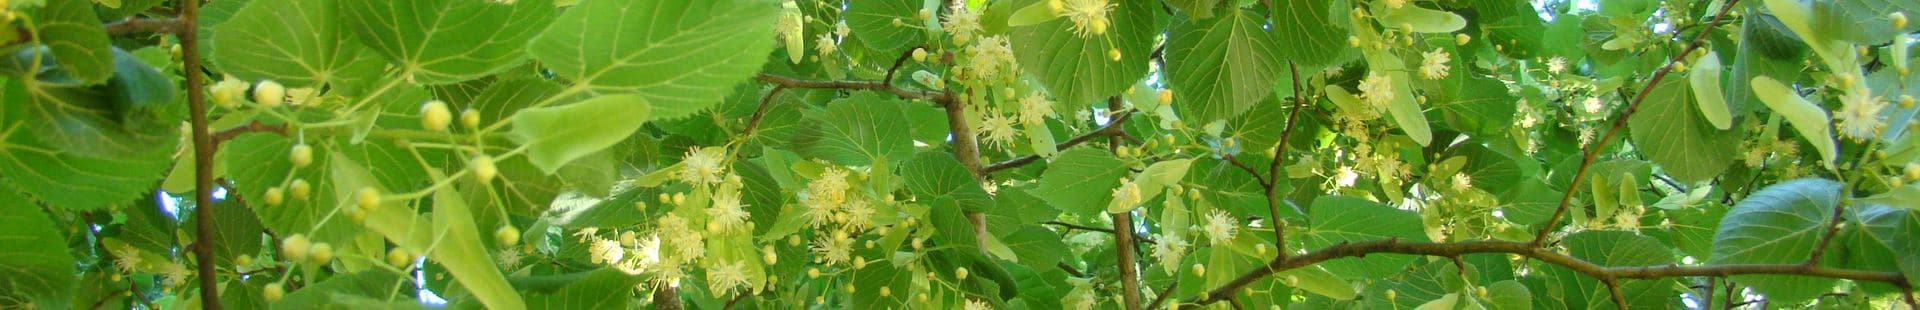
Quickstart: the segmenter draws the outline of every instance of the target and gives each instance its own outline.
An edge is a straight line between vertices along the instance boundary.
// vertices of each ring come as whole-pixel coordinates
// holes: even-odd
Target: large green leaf
[[[1719,130],[1704,117],[1697,108],[1691,88],[1685,79],[1665,79],[1652,89],[1628,124],[1633,144],[1650,160],[1659,165],[1662,170],[1680,182],[1695,182],[1710,179],[1721,174],[1733,163],[1738,152],[1741,130]]]
[[[1571,256],[1606,267],[1657,266],[1673,263],[1673,251],[1663,244],[1652,238],[1625,231],[1585,231],[1569,235],[1561,241],[1568,249]],[[1608,289],[1600,280],[1558,266],[1548,266],[1545,271],[1553,274],[1558,286],[1552,290],[1566,294],[1564,301],[1569,307],[1590,309],[1615,308]],[[1638,309],[1659,308],[1669,303],[1669,299],[1675,294],[1673,279],[1652,280],[1623,280],[1619,283],[1621,293],[1629,303],[1628,308]]]
[[[38,28],[38,38],[51,50],[56,62],[82,84],[97,84],[105,81],[114,73],[114,57],[110,53],[112,49],[105,30],[90,1],[82,0],[50,0],[33,16]]]
[[[24,129],[40,136],[43,141],[58,141],[58,149],[92,157],[115,157],[139,154],[167,144],[178,138],[178,123],[185,118],[184,106],[167,104],[176,102],[175,87],[170,78],[124,51],[111,47],[114,66],[110,68],[114,75],[103,85],[84,85],[73,77],[76,73],[69,67],[55,65],[35,58],[46,55],[46,49],[25,49],[0,59],[0,69],[14,74],[25,75],[9,86],[7,97],[22,98],[25,108],[20,117],[30,123]]]
[[[1858,220],[1867,237],[1885,247],[1894,255],[1890,258],[1895,262],[1909,283],[1920,282],[1920,210],[1887,207],[1874,205],[1866,207],[1858,213]]]
[[[903,164],[901,175],[904,179],[906,188],[917,197],[928,198],[944,196],[952,197],[964,209],[977,212],[991,208],[995,202],[993,197],[987,194],[966,168],[961,165],[952,155],[944,152],[923,152]]]
[[[613,146],[630,136],[648,121],[651,108],[647,98],[639,95],[623,94],[596,97],[564,106],[524,109],[513,115],[514,125],[512,131],[513,135],[528,145],[527,159],[546,173],[553,174],[569,162]]]
[[[846,10],[843,15],[852,35],[869,48],[888,54],[897,54],[914,44],[925,40],[927,31],[921,26],[925,20],[919,17],[919,13],[922,9],[922,1],[914,0],[882,0],[880,1],[854,1],[846,4]],[[807,38],[809,43],[813,42],[811,38]]]
[[[329,171],[334,168],[334,145],[327,143],[313,144],[313,164],[303,169],[294,169],[288,158],[288,151],[293,145],[288,138],[267,134],[250,134],[224,142],[218,163],[228,167],[229,177],[238,193],[249,201],[262,226],[282,236],[304,234],[316,242],[344,244],[356,234],[355,228],[346,216],[326,217],[344,201],[337,197],[333,178]],[[303,180],[309,184],[312,194],[304,200],[294,198],[288,185],[294,180]],[[265,203],[265,193],[271,188],[277,188],[285,194],[284,203],[277,206]]]
[[[1392,238],[1405,242],[1423,242],[1428,240],[1423,230],[1424,226],[1418,214],[1373,202],[1345,196],[1331,196],[1314,200],[1310,214],[1312,225],[1301,240],[1308,250],[1315,250],[1343,243],[1385,240]],[[1327,270],[1348,279],[1379,278],[1397,273],[1414,261],[1414,256],[1388,254],[1380,254],[1359,258],[1336,259],[1323,263]]]
[[[1071,248],[1063,242],[1061,236],[1041,226],[1029,224],[1022,227],[1003,237],[1003,241],[1014,253],[1019,259],[1019,263],[1032,268],[1042,270],[1058,268],[1055,266],[1072,256]]]
[[[850,166],[864,166],[883,161],[899,161],[911,156],[913,145],[910,128],[900,127],[907,122],[902,107],[906,102],[886,98],[870,92],[864,92],[828,104],[824,112],[809,117],[820,125],[802,133],[798,140],[803,154]]]
[[[548,294],[529,294],[528,299],[529,307],[539,309],[626,309],[633,300],[634,286],[643,279],[612,268],[603,268],[594,270]]]
[[[1250,109],[1272,93],[1273,85],[1285,71],[1278,33],[1264,29],[1266,20],[1257,13],[1243,10],[1235,10],[1217,18],[1197,20],[1185,15],[1177,15],[1168,31],[1168,47],[1166,53],[1168,79],[1175,95],[1175,106],[1182,119],[1194,124],[1205,124],[1217,120],[1230,119]]]
[[[63,101],[72,98],[99,100],[104,98],[87,96],[69,97],[65,96],[89,91],[62,87],[56,88],[42,84],[14,80],[6,82],[5,98],[8,103],[0,106],[0,179],[9,183],[9,187],[22,190],[34,198],[56,208],[88,210],[128,202],[150,189],[162,178],[172,164],[172,156],[176,150],[173,140],[157,140],[148,145],[117,145],[113,147],[133,147],[132,152],[116,156],[91,156],[66,149],[74,144],[95,143],[114,143],[93,138],[84,140],[48,141],[46,136],[35,134],[34,130],[53,129],[42,126],[62,117],[42,113],[68,107],[78,108],[82,106],[57,104],[82,104],[82,101]],[[69,116],[99,115],[87,113],[76,113]],[[177,134],[177,129],[168,129],[165,134]],[[90,107],[99,101],[84,101]],[[37,96],[36,92],[44,92],[45,97]],[[116,126],[109,130],[122,130]]]
[[[549,1],[510,1],[505,4],[489,1],[455,0],[338,0],[340,24],[350,28],[369,49],[382,55],[404,72],[411,73],[411,81],[428,84],[444,84],[474,79],[517,66],[525,61],[526,42],[554,18],[555,6]]]
[[[335,0],[290,0],[286,1],[250,1],[229,20],[211,29],[212,59],[224,73],[246,80],[272,79],[288,87],[315,87],[324,83],[363,78],[350,73],[374,71],[382,65],[374,54],[365,52],[363,46],[348,38],[349,32],[339,27],[346,22],[340,20]]]
[[[0,248],[0,298],[18,293],[40,307],[49,308],[64,308],[70,300],[75,283],[74,258],[68,253],[65,238],[56,224],[52,221],[30,201],[9,190],[0,190],[0,224],[0,239],[5,241],[6,246]]]
[[[1080,108],[1112,95],[1118,95],[1147,73],[1147,61],[1154,36],[1159,33],[1154,27],[1153,14],[1160,8],[1152,1],[1116,1],[1112,10],[1106,13],[1112,27],[1103,35],[1078,36],[1071,28],[1072,24],[1068,19],[1062,18],[1031,26],[1013,27],[1010,32],[1012,47],[1018,62],[1026,72],[1036,77],[1062,105],[1055,107],[1065,112]],[[1029,4],[1045,0],[1012,3],[1012,7],[1024,7]],[[1117,60],[1110,58],[1111,51],[1118,51],[1122,58]]]
[[[655,105],[655,119],[672,119],[686,116],[714,105],[731,92],[734,85],[752,76],[768,58],[773,46],[773,28],[778,6],[759,1],[739,0],[692,1],[657,0],[585,0],[567,10],[528,44],[528,53],[553,73],[595,93],[637,92]]]
[[[1076,148],[1064,152],[1054,158],[1040,178],[1038,187],[1028,191],[1049,205],[1071,214],[1086,216],[1102,213],[1112,198],[1113,191],[1120,183],[1119,179],[1128,174],[1129,170],[1126,164],[1105,151],[1091,148]]]
[[[1712,250],[1713,257],[1707,260],[1707,264],[1785,263],[1790,264],[1806,262],[1825,230],[1826,223],[1835,205],[1840,203],[1840,183],[1822,179],[1798,179],[1772,185],[1755,192],[1737,204],[1727,213],[1715,235]],[[1750,286],[1774,301],[1788,303],[1803,301],[1817,296],[1835,284],[1835,279],[1797,276],[1757,275],[1731,277],[1733,281]],[[1845,251],[1833,250],[1822,252],[1829,255]],[[1822,259],[1823,264],[1830,264],[1835,259]]]
[[[1356,49],[1347,47],[1348,31],[1345,26],[1349,9],[1344,0],[1337,7],[1334,0],[1277,0],[1271,5],[1273,13],[1272,31],[1278,34],[1281,42],[1285,42],[1279,50],[1280,58],[1296,61],[1303,72],[1319,72],[1320,68],[1335,65],[1344,59],[1352,56]]]

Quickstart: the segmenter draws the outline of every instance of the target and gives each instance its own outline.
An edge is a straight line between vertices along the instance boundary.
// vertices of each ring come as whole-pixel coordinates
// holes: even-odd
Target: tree
[[[1912,133],[1918,78],[1908,74],[1916,1],[1671,1],[989,0],[985,1],[657,0],[35,0],[0,5],[11,31],[0,35],[0,159],[0,308],[220,307],[545,308],[1164,308],[1633,308],[1916,307],[1913,286],[1920,276],[1920,136]]]

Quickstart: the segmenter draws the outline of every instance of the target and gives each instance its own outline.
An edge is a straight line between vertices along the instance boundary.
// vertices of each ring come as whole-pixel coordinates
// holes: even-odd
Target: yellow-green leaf
[[[1718,129],[1725,130],[1731,128],[1732,118],[1727,106],[1720,82],[1722,66],[1716,53],[1708,51],[1705,55],[1699,58],[1689,72],[1689,81],[1699,109],[1703,116]]]
[[[1757,76],[1751,82],[1755,95],[1767,106],[1784,117],[1821,155],[1823,167],[1833,169],[1837,154],[1836,145],[1830,126],[1832,122],[1827,111],[1795,93],[1787,86],[1769,77]]]

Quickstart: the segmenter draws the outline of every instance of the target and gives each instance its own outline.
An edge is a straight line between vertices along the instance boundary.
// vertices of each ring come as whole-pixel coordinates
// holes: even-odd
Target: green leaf
[[[1048,1],[1039,1],[1026,5],[1008,17],[1008,26],[1017,27],[1033,25],[1053,20],[1060,16],[1053,13]],[[1207,0],[1210,1],[1218,1],[1216,0]]]
[[[593,270],[549,294],[528,294],[528,303],[529,308],[542,309],[623,309],[628,308],[634,293],[633,287],[643,279],[609,267]]]
[[[211,28],[212,60],[226,74],[248,81],[270,79],[289,87],[317,87],[323,84],[363,78],[349,73],[375,71],[382,66],[376,55],[364,52],[364,47],[348,38],[349,32],[340,28],[343,23],[334,0],[301,0],[297,1],[250,1],[229,20]]]
[[[903,307],[912,295],[913,283],[916,273],[911,271],[908,266],[896,266],[892,261],[893,253],[878,247],[870,248],[863,247],[855,251],[858,257],[870,257],[889,258],[885,261],[867,264],[864,268],[851,269],[847,282],[855,287],[851,296],[852,308],[865,309],[882,309]]]
[[[819,127],[803,132],[796,143],[800,144],[802,153],[843,165],[854,166],[866,166],[882,161],[899,161],[911,156],[913,145],[909,128],[900,127],[907,122],[901,106],[908,103],[895,99],[888,99],[872,92],[865,92],[829,103],[823,113],[810,117]]]
[[[1905,275],[1909,283],[1920,282],[1920,210],[1874,206],[1863,207],[1856,205],[1854,209],[1859,211],[1857,220],[1868,237],[1888,249],[1893,255],[1892,259],[1897,263],[1901,273]]]
[[[49,0],[47,4],[32,16],[38,27],[37,37],[51,50],[56,62],[81,84],[98,84],[105,81],[113,75],[115,61],[107,34],[90,1],[82,0]]]
[[[1353,284],[1336,276],[1322,268],[1316,267],[1307,267],[1278,272],[1275,276],[1297,284],[1296,287],[1306,291],[1339,300],[1351,300],[1357,297]]]
[[[1302,72],[1318,72],[1322,68],[1335,65],[1354,55],[1355,49],[1348,47],[1347,42],[1349,31],[1345,25],[1349,7],[1344,0],[1337,7],[1334,0],[1276,0],[1271,4],[1273,17],[1272,30],[1284,43],[1278,51],[1280,58],[1297,62]]]
[[[38,200],[60,209],[90,210],[117,204],[123,204],[146,193],[162,179],[170,166],[176,149],[174,140],[159,140],[147,145],[119,145],[115,147],[145,147],[132,153],[111,157],[91,156],[64,149],[77,143],[112,143],[92,139],[48,143],[45,136],[34,134],[34,130],[44,128],[37,124],[51,120],[33,109],[54,108],[53,102],[22,103],[13,98],[28,97],[33,88],[14,82],[7,82],[5,94],[8,104],[0,105],[0,180],[9,183],[8,187],[21,190]],[[49,92],[71,93],[66,89],[42,89]],[[177,134],[177,129],[168,129],[169,134]]]
[[[1623,231],[1586,231],[1569,235],[1560,242],[1568,247],[1568,253],[1577,258],[1605,267],[1657,266],[1671,264],[1673,260],[1672,250],[1652,238]],[[1613,303],[1608,288],[1599,280],[1559,266],[1548,266],[1545,271],[1552,274],[1557,283],[1557,291],[1567,295],[1564,301],[1569,307],[1593,309],[1619,307]],[[1621,291],[1628,303],[1627,307],[1636,309],[1659,308],[1668,304],[1667,299],[1674,295],[1674,279],[1659,279],[1655,280],[1623,280],[1619,283]]]
[[[773,29],[779,6],[748,0],[689,1],[644,0],[640,1],[603,0],[584,0],[567,10],[528,44],[529,54],[556,75],[576,83],[575,87],[602,94],[631,92],[640,94],[655,105],[654,119],[676,119],[707,109],[727,96],[735,85],[749,78],[766,62],[773,47]]]
[[[1330,196],[1314,200],[1311,210],[1311,225],[1302,240],[1307,249],[1315,250],[1343,243],[1374,241],[1396,238],[1402,242],[1423,242],[1428,240],[1423,230],[1424,226],[1418,214],[1384,205],[1347,196]],[[1387,254],[1369,256],[1363,259],[1354,258],[1332,260],[1321,264],[1329,271],[1346,279],[1379,278],[1398,273],[1413,261],[1414,256]]]
[[[1488,309],[1501,310],[1528,310],[1532,308],[1532,294],[1526,286],[1514,280],[1506,280],[1487,285],[1488,293],[1483,301]]]
[[[1815,147],[1821,156],[1824,168],[1834,169],[1834,163],[1837,159],[1836,143],[1832,131],[1833,122],[1827,111],[1800,96],[1786,85],[1766,76],[1755,76],[1751,82],[1754,94],[1768,107],[1786,119],[1798,132],[1802,138]]]
[[[204,240],[214,246],[215,261],[223,266],[232,266],[235,258],[242,255],[258,256],[262,248],[262,235],[264,228],[252,210],[232,200],[221,200],[208,207],[215,208],[214,212],[215,228],[213,236]]]
[[[986,193],[968,171],[950,154],[942,152],[922,152],[903,164],[901,175],[909,192],[923,199],[946,196],[954,198],[962,208],[972,212],[979,212],[994,207],[994,198]]]
[[[1111,25],[1104,35],[1079,36],[1074,33],[1071,20],[1061,18],[1030,26],[1012,28],[1009,35],[1016,59],[1025,71],[1039,80],[1060,104],[1056,109],[1068,111],[1084,107],[1107,97],[1120,94],[1147,73],[1147,61],[1154,38],[1158,33],[1154,26],[1153,15],[1160,8],[1149,1],[1117,1],[1114,8],[1106,13]],[[1112,51],[1118,51],[1122,57],[1117,61],[1109,57]]]
[[[1061,153],[1050,163],[1039,179],[1039,186],[1028,192],[1052,206],[1074,215],[1089,216],[1101,213],[1112,198],[1112,192],[1120,183],[1119,179],[1129,173],[1126,164],[1105,151],[1091,148],[1076,148]]]
[[[648,99],[639,95],[624,94],[601,96],[562,106],[524,109],[514,114],[512,134],[528,146],[527,156],[532,163],[548,174],[553,174],[569,162],[618,144],[639,129],[649,119],[650,105]]]
[[[0,289],[1,295],[22,294],[40,307],[63,308],[71,301],[75,284],[74,259],[68,252],[67,242],[56,223],[30,201],[9,190],[0,190],[0,224],[0,240],[6,240],[6,246],[0,248]]]
[[[1723,130],[1729,129],[1732,124],[1732,116],[1728,108],[1720,83],[1720,78],[1723,71],[1717,54],[1709,50],[1695,62],[1688,74],[1688,81],[1700,112],[1716,129]]]
[[[886,0],[884,1],[856,1],[847,3],[844,17],[852,35],[869,48],[883,53],[892,54],[901,53],[914,44],[926,40],[926,30],[922,26],[926,20],[919,17],[922,1],[904,0]]]
[[[1068,257],[1072,257],[1071,248],[1062,240],[1061,236],[1039,225],[1028,224],[1004,236],[1004,242],[1018,258],[1020,264],[1039,270],[1055,269],[1057,264],[1064,262]]]
[[[1175,96],[1176,108],[1183,120],[1193,124],[1205,124],[1217,120],[1231,119],[1250,109],[1271,94],[1274,84],[1286,70],[1284,59],[1280,57],[1280,36],[1263,28],[1266,20],[1255,13],[1242,10],[1234,10],[1218,18],[1197,21],[1186,15],[1176,15],[1169,31],[1166,55],[1168,80]]]
[[[1381,24],[1391,28],[1407,27],[1408,30],[1421,33],[1445,33],[1458,31],[1466,26],[1466,19],[1457,14],[1449,12],[1425,8],[1412,5],[1406,5],[1400,8],[1388,10],[1380,19]]]
[[[352,273],[337,275],[311,285],[288,292],[284,297],[270,304],[272,309],[323,309],[354,308],[347,305],[350,301],[342,297],[378,298],[385,301],[389,296],[395,296],[405,292],[413,292],[412,281],[402,275],[381,269],[373,269]]]
[[[487,1],[455,0],[337,0],[340,25],[350,28],[369,49],[384,56],[412,81],[425,84],[442,84],[471,80],[518,66],[526,60],[526,41],[554,19],[554,5],[548,1],[514,1],[504,4]]]
[[[1711,258],[1706,261],[1708,265],[1765,263],[1801,263],[1807,261],[1826,228],[1826,222],[1834,206],[1840,203],[1840,183],[1822,179],[1798,179],[1772,185],[1755,192],[1741,201],[1728,212],[1714,238]],[[1812,298],[1836,284],[1834,279],[1809,277],[1752,275],[1730,277],[1733,281],[1750,286],[1772,300],[1785,303],[1794,303]],[[1844,251],[1825,251],[1829,255]],[[1822,259],[1822,263],[1835,261],[1830,259]]]
[[[1157,162],[1149,166],[1139,174],[1136,182],[1143,195],[1143,200],[1150,200],[1159,195],[1167,187],[1181,181],[1188,174],[1194,159],[1176,159]],[[1112,209],[1108,212],[1114,213]]]
[[[1633,144],[1650,160],[1658,165],[1666,173],[1681,182],[1695,182],[1713,178],[1721,174],[1734,162],[1740,140],[1741,131],[1725,131],[1716,129],[1701,115],[1694,102],[1695,98],[1686,82],[1678,79],[1666,79],[1652,89],[1628,124]]]
[[[35,57],[45,55],[45,49],[25,49],[0,59],[0,69],[26,76],[8,83],[7,97],[22,98],[24,105],[21,118],[29,123],[24,129],[41,137],[42,141],[60,141],[58,149],[89,157],[116,157],[140,154],[178,140],[178,123],[185,118],[184,105],[167,105],[175,101],[174,86],[170,78],[121,50],[111,49],[117,65],[111,68],[115,74],[103,85],[86,86],[72,79],[73,73],[65,68],[44,63],[34,72]]]
[[[252,199],[250,206],[264,228],[283,235],[302,234],[317,242],[345,244],[356,232],[346,216],[326,217],[343,203],[337,196],[331,170],[337,168],[335,163],[334,146],[328,143],[314,143],[314,162],[310,168],[295,170],[288,158],[288,151],[293,144],[286,138],[268,134],[253,134],[241,136],[223,143],[222,151],[218,153],[220,165],[229,167],[229,176],[240,196]],[[305,200],[297,199],[288,194],[283,204],[275,206],[264,203],[262,198],[269,188],[277,188],[284,192],[290,192],[289,185],[294,180],[305,180],[312,189],[312,194]]]

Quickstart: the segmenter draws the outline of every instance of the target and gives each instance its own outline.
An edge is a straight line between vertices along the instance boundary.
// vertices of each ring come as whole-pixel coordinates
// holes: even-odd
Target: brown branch
[[[1720,277],[1761,274],[1774,275],[1795,275],[1889,283],[1898,287],[1912,287],[1900,273],[1836,268],[1799,264],[1735,264],[1696,266],[1665,265],[1647,266],[1603,266],[1565,254],[1551,251],[1528,242],[1486,241],[1468,241],[1449,243],[1403,242],[1395,239],[1342,243],[1304,254],[1280,257],[1270,260],[1263,268],[1252,270],[1209,292],[1193,303],[1201,306],[1228,299],[1240,289],[1260,279],[1281,271],[1312,265],[1331,260],[1385,253],[1447,257],[1483,253],[1503,253],[1524,256],[1550,264],[1567,268],[1575,272],[1600,279],[1654,279],[1676,277]]]
[[[756,76],[756,80],[792,88],[815,89],[838,89],[884,91],[895,95],[902,99],[915,100],[928,100],[938,103],[943,103],[955,101],[952,95],[944,92],[910,89],[891,85],[885,81],[863,80],[808,80],[778,75],[762,73]]]
[[[758,106],[746,126],[741,135],[744,139],[751,136],[763,118],[774,97],[788,88],[783,85],[777,85],[765,95],[762,98]]]
[[[1164,303],[1177,287],[1179,283],[1177,277],[1164,289],[1160,291],[1160,292],[1155,298],[1145,309],[1160,309]]]
[[[1110,213],[1114,227],[1114,232],[1116,247],[1117,263],[1123,290],[1122,295],[1126,310],[1140,310],[1142,305],[1139,294],[1140,287],[1137,267],[1135,259],[1134,224],[1131,210],[1117,213]],[[1124,107],[1120,97],[1115,96],[1108,99],[1108,111],[1119,111]],[[1110,152],[1116,152],[1121,147],[1120,138],[1109,134],[1108,139],[1108,148]],[[1118,124],[1116,121],[1109,124]],[[1111,128],[1120,128],[1116,126]]]
[[[1121,113],[1106,125],[1098,129],[1081,134],[1056,145],[1056,150],[1065,150],[1096,138],[1112,136],[1124,135],[1123,124],[1131,118],[1133,112],[1127,111]],[[1036,162],[1040,159],[1040,155],[1028,155],[992,164],[985,167],[983,174],[990,174],[1000,171],[1015,168]]]
[[[1114,229],[1098,227],[1087,226],[1057,221],[1049,221],[1042,223],[1044,224],[1060,226],[1072,229],[1084,230],[1091,231],[1109,233],[1115,233]]]
[[[1618,309],[1624,310],[1628,309],[1627,303],[1620,289],[1620,286],[1617,280],[1612,278],[1603,278],[1601,281],[1608,290],[1610,298],[1616,305]]]
[[[677,287],[666,285],[662,285],[655,288],[652,296],[654,309],[659,310],[679,310],[683,309],[681,300],[679,299]]]
[[[178,32],[182,27],[183,23],[179,20],[174,18],[145,18],[127,17],[126,19],[106,24],[103,27],[109,35],[115,35],[137,33],[149,33],[162,34]]]
[[[1222,154],[1222,159],[1226,161],[1231,165],[1240,169],[1255,178],[1257,183],[1263,188],[1268,188],[1272,187],[1272,183],[1250,166],[1239,160],[1231,154]]]
[[[183,68],[194,148],[196,186],[194,199],[195,203],[196,235],[203,239],[215,234],[215,209],[212,197],[216,144],[209,130],[208,112],[205,89],[206,78],[202,66],[200,54],[201,48],[197,28],[200,0],[180,0],[176,5],[180,10],[178,28],[174,30],[181,43]],[[202,309],[221,310],[213,249],[215,243],[210,239],[203,242],[197,240],[192,250],[196,256],[200,296]]]
[[[241,135],[247,133],[261,132],[268,133],[275,133],[284,136],[289,135],[288,128],[285,124],[271,125],[258,120],[254,120],[246,124],[222,130],[212,134],[213,143],[217,144],[236,138]]]
[[[882,81],[884,84],[890,87],[892,86],[892,82],[898,70],[904,65],[906,60],[910,58],[915,51],[926,49],[926,45],[918,45],[908,49],[898,56],[891,67],[887,71]]]
[[[1556,210],[1545,225],[1540,228],[1531,244],[1537,246],[1543,242],[1568,210],[1572,199],[1585,177],[1585,173],[1609,143],[1637,111],[1640,105],[1652,90],[1659,85],[1660,81],[1674,69],[1676,63],[1681,62],[1686,55],[1690,54],[1699,47],[1711,31],[1702,31],[1679,53],[1675,54],[1664,66],[1657,70],[1621,113],[1602,138],[1594,142],[1594,145],[1587,149],[1581,163],[1571,181]],[[1728,0],[1710,23],[1716,24],[1727,15],[1739,0]]]

